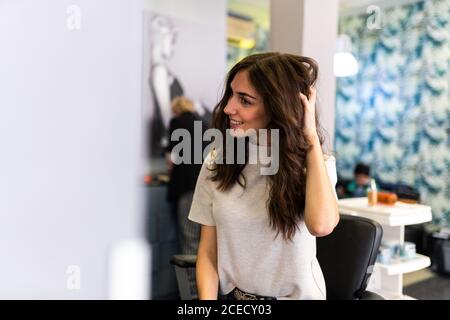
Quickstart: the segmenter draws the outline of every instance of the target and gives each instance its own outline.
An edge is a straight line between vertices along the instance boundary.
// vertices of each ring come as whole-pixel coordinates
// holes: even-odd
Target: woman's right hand
[[[211,226],[201,225],[201,235],[197,257],[196,274],[199,300],[218,300],[218,295],[219,281],[217,265],[217,241],[216,226]]]
[[[316,126],[315,112],[316,98],[316,88],[311,86],[310,91],[309,98],[305,95],[300,92],[299,94],[304,108],[304,115],[303,132],[308,140],[312,145],[317,139],[318,141],[318,136]]]

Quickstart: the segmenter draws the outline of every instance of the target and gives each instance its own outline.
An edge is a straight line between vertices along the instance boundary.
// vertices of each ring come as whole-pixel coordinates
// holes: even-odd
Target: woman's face
[[[176,36],[174,33],[169,30],[162,38],[161,47],[162,47],[162,51],[164,58],[168,59],[172,56],[173,52],[173,46],[175,42]]]
[[[250,83],[247,71],[240,71],[235,76],[231,83],[232,95],[229,99],[227,104],[223,112],[228,115],[231,132],[232,136],[237,136],[246,135],[247,130],[252,129],[266,129],[270,119],[266,113],[262,99]]]

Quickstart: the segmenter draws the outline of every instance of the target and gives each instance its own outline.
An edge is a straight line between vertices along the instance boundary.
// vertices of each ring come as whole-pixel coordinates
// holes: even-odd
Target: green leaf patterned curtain
[[[355,164],[361,161],[370,165],[373,175],[384,182],[406,184],[416,188],[420,192],[422,201],[432,207],[434,222],[446,226],[450,226],[450,139],[447,130],[450,126],[450,0],[426,0],[411,4],[389,8],[382,10],[382,25],[380,29],[369,30],[368,15],[351,16],[343,17],[340,21],[340,32],[350,36],[353,44],[353,53],[358,60],[360,71],[356,76],[337,79],[335,150],[337,157],[337,167],[340,177],[348,179],[352,178]]]

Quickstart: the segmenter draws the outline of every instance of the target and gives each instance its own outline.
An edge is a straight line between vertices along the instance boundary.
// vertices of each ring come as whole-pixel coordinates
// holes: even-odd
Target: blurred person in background
[[[354,180],[350,182],[347,186],[347,191],[351,197],[365,197],[367,194],[367,189],[369,188],[371,179],[370,174],[370,167],[363,163],[357,163],[354,170]]]
[[[194,163],[194,139],[200,139],[196,142],[202,144],[202,155],[205,144],[202,140],[203,134],[207,128],[200,118],[194,111],[194,105],[192,101],[184,96],[180,96],[175,98],[172,102],[172,109],[173,117],[170,122],[169,129],[169,139],[173,132],[178,129],[184,129],[188,131],[190,135],[191,149],[191,156],[190,163],[173,164],[171,154],[174,146],[181,142],[170,139],[166,154],[166,159],[170,175],[170,180],[168,186],[167,200],[171,203],[172,209],[172,213],[176,219],[180,245],[182,254],[197,254],[200,235],[200,225],[187,219],[190,208],[197,179],[202,166],[201,163]],[[194,299],[197,297],[195,270],[188,270],[188,274],[191,290],[191,294]],[[202,124],[202,136],[194,136],[194,123],[197,121]]]

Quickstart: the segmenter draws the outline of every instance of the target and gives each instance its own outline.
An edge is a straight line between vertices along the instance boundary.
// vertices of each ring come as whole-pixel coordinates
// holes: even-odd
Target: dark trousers
[[[177,212],[178,232],[180,241],[181,251],[182,254],[197,255],[198,247],[200,239],[200,225],[196,223],[189,220],[188,217],[192,201],[193,195],[193,191],[182,194],[177,202],[176,210]],[[192,299],[197,299],[198,295],[196,281],[195,268],[189,268],[187,271],[191,292]]]

